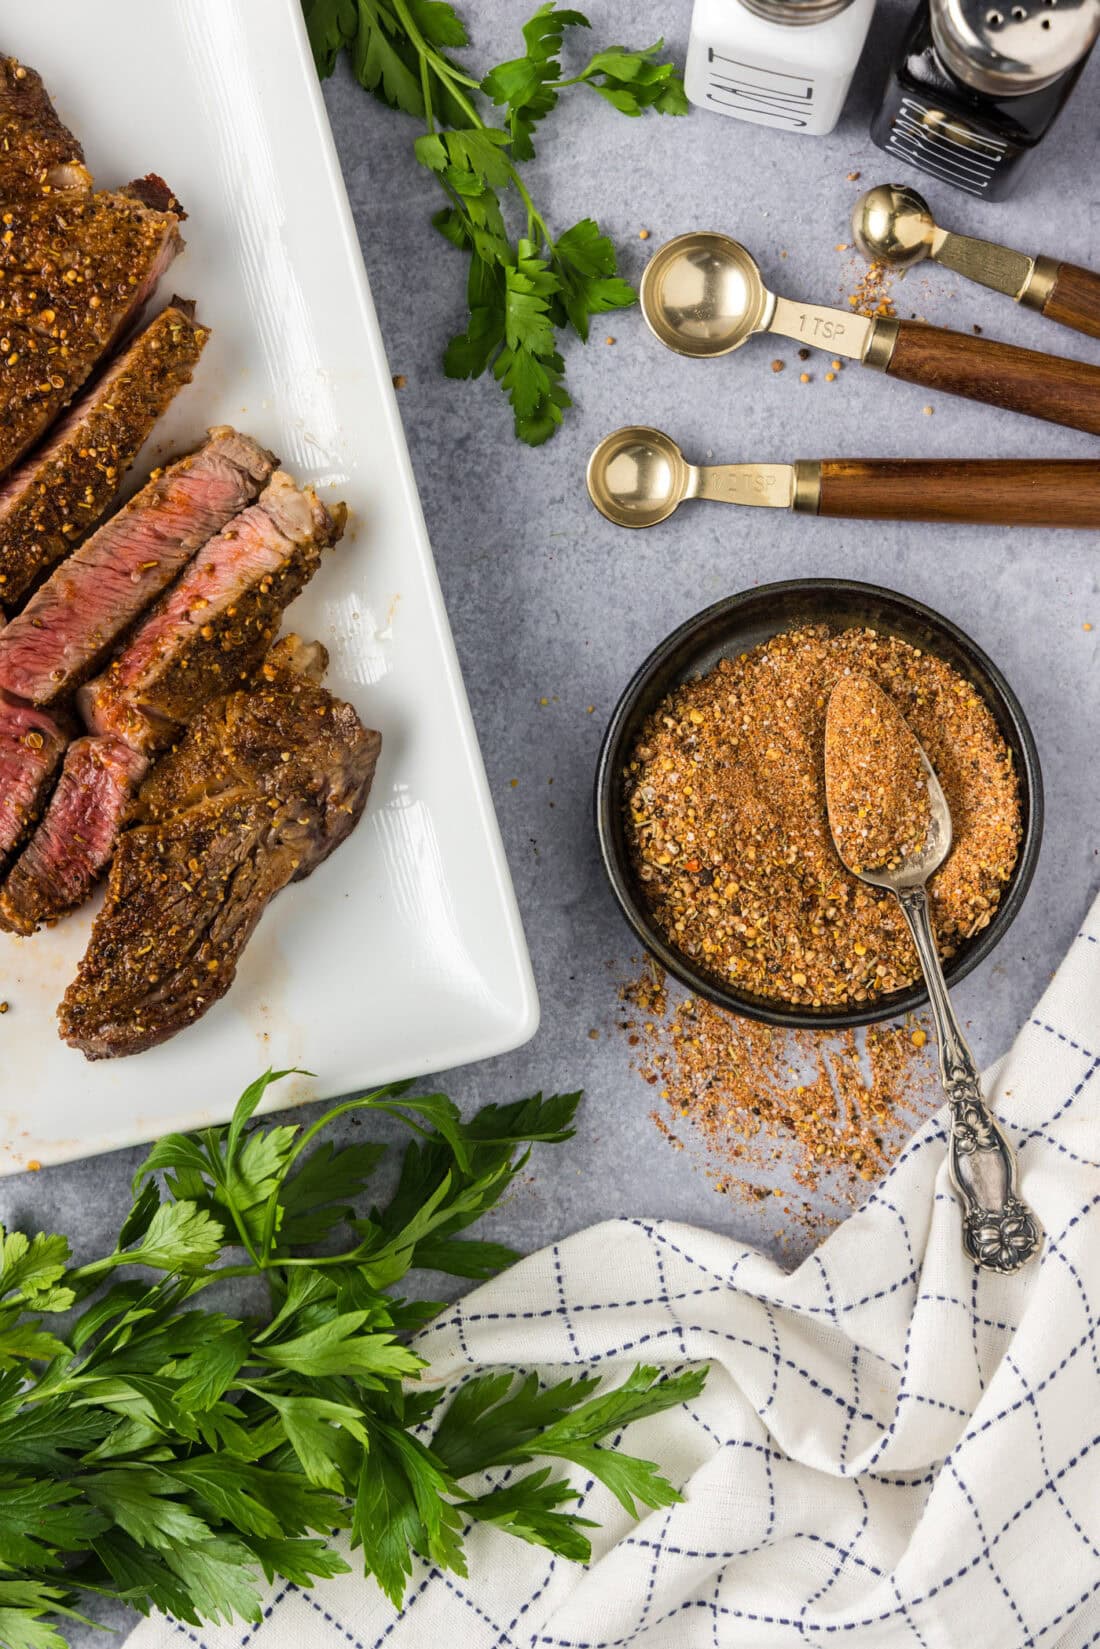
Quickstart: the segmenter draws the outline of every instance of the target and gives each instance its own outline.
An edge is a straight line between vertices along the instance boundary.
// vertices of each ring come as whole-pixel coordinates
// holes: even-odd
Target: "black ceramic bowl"
[[[601,747],[596,779],[596,823],[604,866],[620,908],[637,937],[663,968],[693,991],[731,1012],[771,1024],[801,1028],[848,1028],[902,1015],[928,1001],[921,984],[848,1009],[790,1007],[781,1002],[738,991],[670,946],[646,907],[630,862],[624,826],[623,771],[645,718],[669,692],[685,680],[707,672],[720,658],[741,654],[782,631],[808,623],[827,623],[840,629],[859,625],[897,636],[942,658],[971,682],[987,704],[1012,754],[1019,775],[1023,833],[1016,867],[991,922],[944,964],[948,984],[956,984],[995,948],[1021,907],[1036,865],[1042,835],[1043,803],[1041,772],[1035,742],[1019,702],[995,664],[952,622],[911,598],[873,585],[834,579],[808,579],[761,586],[716,603],[682,625],[651,654],[628,685],[613,714]]]

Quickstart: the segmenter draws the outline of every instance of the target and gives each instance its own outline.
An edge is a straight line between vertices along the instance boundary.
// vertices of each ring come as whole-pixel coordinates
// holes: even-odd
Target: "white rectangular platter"
[[[502,1052],[533,1035],[539,1014],[531,969],[394,401],[392,384],[297,0],[6,0],[0,48],[39,69],[63,118],[83,143],[99,188],[116,186],[152,170],[164,176],[187,208],[186,247],[160,289],[193,298],[212,336],[195,376],[136,463],[133,484],[167,453],[195,444],[208,424],[233,423],[272,447],[295,477],[350,505],[349,532],[288,615],[288,626],[323,641],[332,655],[327,685],[383,733],[384,747],[366,816],[353,837],[308,880],[281,893],[262,918],[230,994],[199,1023],[162,1047],[130,1059],[90,1064],[58,1040],[54,1012],[87,941],[88,910],[27,941],[0,935],[0,1122],[0,1173],[89,1154],[227,1117],[241,1088],[267,1067],[305,1066],[312,1074],[278,1084],[273,1103],[331,1096],[385,1080],[437,1070]]]

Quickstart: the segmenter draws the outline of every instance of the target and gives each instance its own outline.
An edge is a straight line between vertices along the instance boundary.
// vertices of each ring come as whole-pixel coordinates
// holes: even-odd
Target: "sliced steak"
[[[73,190],[89,191],[93,182],[80,145],[59,119],[38,73],[10,57],[0,57],[0,200],[7,201]]]
[[[179,213],[150,207],[132,191],[91,195],[73,191],[57,199],[51,195],[6,204],[0,236],[0,473],[6,472],[41,435],[85,383],[103,355],[116,343],[180,248]]]
[[[59,1010],[61,1035],[91,1059],[134,1054],[164,1041],[203,1015],[230,987],[242,952],[268,901],[289,882],[306,876],[352,831],[365,805],[382,739],[364,728],[354,710],[282,662],[289,654],[283,649],[265,666],[257,690],[236,692],[203,710],[177,747],[159,762],[141,788],[133,824],[123,833],[111,870],[105,904],[96,919],[87,952]]]
[[[25,935],[32,934],[38,925],[56,920],[83,903],[108,865],[120,830],[149,763],[116,739],[81,738],[69,746],[59,780],[40,824],[11,870],[0,894],[0,927]]]
[[[79,704],[87,726],[98,733],[113,733],[147,754],[172,742],[205,704],[251,679],[269,649],[284,610],[315,572],[324,549],[340,539],[347,511],[342,504],[326,509],[311,488],[299,489],[288,474],[278,470],[259,499],[207,543],[145,619],[126,648],[103,675],[81,690]]]
[[[138,334],[57,427],[47,445],[33,453],[0,486],[0,605],[16,605],[37,578],[65,556],[93,529],[117,494],[123,478],[156,421],[190,377],[209,334],[194,322],[192,304],[177,299]]]
[[[101,661],[110,647],[208,539],[255,499],[274,468],[274,457],[248,437],[225,426],[211,431],[203,446],[155,477],[57,568],[0,636],[0,687],[34,703],[47,703],[72,689]]]
[[[54,775],[61,761],[68,740],[65,731],[50,714],[0,693],[0,869],[7,863],[29,833],[44,807]]]

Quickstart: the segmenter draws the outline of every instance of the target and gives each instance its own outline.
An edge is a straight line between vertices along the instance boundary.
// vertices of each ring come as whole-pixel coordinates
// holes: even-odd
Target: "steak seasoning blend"
[[[831,131],[839,118],[872,16],[875,0],[695,0],[685,73],[686,96],[699,106],[746,121],[806,135],[824,135]]]

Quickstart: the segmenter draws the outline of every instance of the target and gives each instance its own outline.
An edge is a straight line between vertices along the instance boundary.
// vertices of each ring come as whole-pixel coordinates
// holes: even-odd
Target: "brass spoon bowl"
[[[645,321],[656,338],[668,348],[688,357],[705,358],[726,354],[742,346],[755,333],[766,330],[777,300],[765,287],[757,263],[740,243],[718,232],[695,232],[675,237],[660,248],[647,265],[640,282],[640,303]]]
[[[898,185],[879,185],[865,192],[857,202],[852,212],[851,227],[858,250],[867,260],[884,262],[899,268],[911,267],[931,255],[937,225],[927,202],[914,188]]]
[[[591,455],[586,472],[587,490],[596,509],[615,525],[631,528],[645,528],[668,519],[685,498],[692,495],[690,481],[695,467],[688,464],[678,444],[662,431],[643,426],[631,426],[614,431],[600,442]]]
[[[826,781],[829,821],[835,849],[848,872],[866,884],[893,893],[907,923],[926,984],[939,1052],[941,1081],[950,1110],[949,1164],[952,1181],[963,1212],[963,1247],[970,1258],[984,1269],[1007,1274],[1017,1271],[1040,1251],[1043,1236],[1038,1221],[1018,1195],[1016,1158],[1004,1133],[983,1099],[980,1075],[951,1001],[932,926],[927,884],[949,855],[952,844],[952,821],[947,801],[930,760],[915,738],[930,807],[930,818],[924,844],[893,868],[866,869],[847,860],[837,836],[827,744]]]

